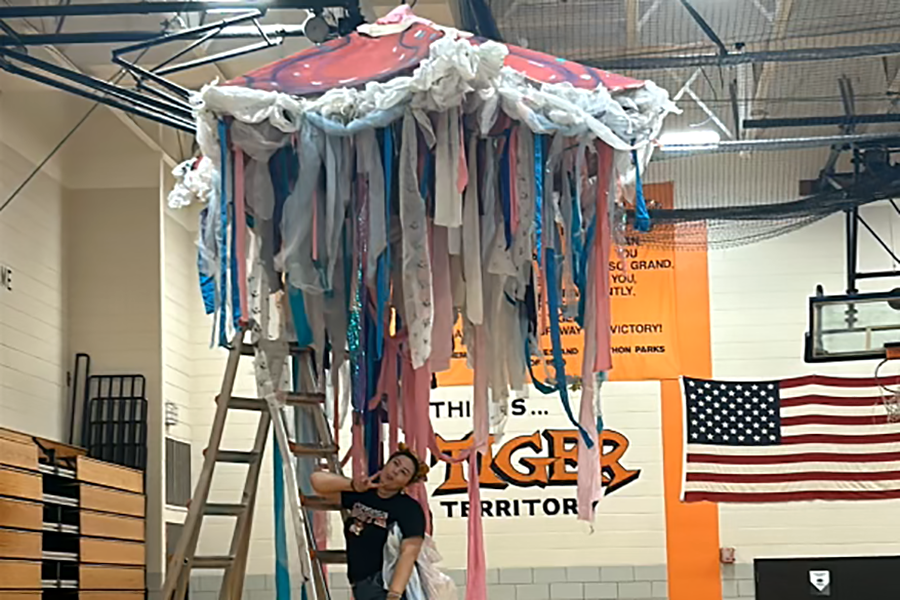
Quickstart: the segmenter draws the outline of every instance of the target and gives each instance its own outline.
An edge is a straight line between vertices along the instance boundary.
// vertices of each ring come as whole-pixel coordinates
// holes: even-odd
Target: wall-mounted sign
[[[811,586],[811,595],[816,596],[831,596],[830,579],[830,571],[826,570],[811,570],[809,573],[809,578]]]
[[[5,291],[12,292],[13,288],[13,270],[9,267],[5,265],[0,265],[0,290]]]
[[[515,437],[494,448],[492,439],[491,450],[481,456],[479,483],[483,490],[506,490],[511,487],[520,488],[575,487],[577,483],[578,453],[578,430],[549,429]],[[577,502],[574,497],[549,497],[531,499],[482,499],[482,508],[484,517],[552,516],[577,514]],[[601,471],[606,495],[612,493],[638,479],[641,470],[628,468],[621,463],[629,445],[628,439],[619,432],[605,429],[602,433]],[[444,463],[443,468],[437,470],[440,483],[432,492],[434,498],[467,493],[466,469],[462,463]],[[446,440],[438,434],[437,441],[441,451],[451,456],[457,456],[471,444],[471,433],[458,440]],[[468,501],[440,499],[442,517],[467,517]]]

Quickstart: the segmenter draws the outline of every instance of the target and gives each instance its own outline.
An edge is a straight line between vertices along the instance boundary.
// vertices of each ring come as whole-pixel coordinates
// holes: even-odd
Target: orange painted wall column
[[[679,380],[664,380],[662,384],[662,418],[665,504],[669,600],[722,600],[719,554],[719,522],[718,505],[709,503],[684,504],[680,499],[683,471],[683,399]],[[707,255],[706,251],[679,251],[676,255],[676,289],[679,357],[684,375],[710,379],[712,370]]]

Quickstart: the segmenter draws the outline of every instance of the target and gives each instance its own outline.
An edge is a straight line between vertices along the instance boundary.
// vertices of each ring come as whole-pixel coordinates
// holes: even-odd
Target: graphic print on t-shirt
[[[386,530],[389,516],[387,512],[375,509],[358,502],[353,505],[350,517],[352,523],[348,530],[358,536],[359,536],[367,525],[371,524]]]

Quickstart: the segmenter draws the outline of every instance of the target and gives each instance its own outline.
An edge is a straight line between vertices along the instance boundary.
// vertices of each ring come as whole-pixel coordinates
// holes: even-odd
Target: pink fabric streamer
[[[426,450],[430,450],[433,457],[445,462],[458,463],[469,460],[469,494],[470,508],[468,528],[468,580],[466,600],[487,600],[486,583],[486,567],[481,510],[477,452],[486,452],[489,440],[488,390],[488,373],[482,360],[485,354],[483,333],[479,327],[476,333],[475,356],[474,444],[455,458],[443,453],[438,446],[431,422],[429,402],[432,370],[428,361],[421,369],[413,369],[408,350],[400,348],[406,333],[386,338],[385,359],[382,365],[382,374],[378,388],[387,394],[390,407],[392,395],[397,388],[395,363],[387,366],[399,352],[402,358],[401,377],[404,384],[401,391],[404,437],[409,448],[419,456],[424,458]],[[428,503],[427,493],[423,482],[410,487],[408,493],[422,505],[426,518],[427,531],[432,531],[432,517]],[[359,432],[354,431],[355,446],[362,443],[361,427]],[[370,402],[380,401],[381,395],[380,391]],[[392,420],[396,420],[395,412],[391,411]]]
[[[433,281],[434,314],[432,334],[432,352],[430,360],[433,372],[441,372],[449,369],[453,348],[453,334],[454,316],[452,304],[452,299],[448,239],[448,229],[441,226],[432,226],[432,233],[430,237]]]
[[[474,439],[469,459],[469,477],[468,482],[469,502],[467,564],[468,577],[466,591],[466,600],[487,600],[486,577],[486,562],[484,545],[478,462],[478,452],[486,451],[489,440],[488,371],[485,359],[486,353],[485,334],[482,325],[475,328],[475,348],[473,417]]]
[[[611,341],[610,286],[609,276],[606,270],[609,261],[611,242],[608,195],[612,173],[612,148],[604,143],[597,141],[597,215],[598,233],[594,247],[594,283],[596,291],[595,308],[597,322],[595,331],[596,351],[593,366],[593,373],[605,372],[612,369]]]
[[[597,340],[596,336],[597,312],[588,310],[585,315],[584,340],[585,345],[582,366],[582,387],[579,423],[594,444],[589,449],[582,436],[578,436],[577,502],[579,520],[593,522],[595,517],[595,503],[602,499],[602,476],[600,462],[601,449],[595,412],[596,378],[593,368],[597,353]],[[587,291],[586,306],[595,306],[596,286],[589,286]],[[594,268],[599,252],[592,252],[589,258],[589,268]]]
[[[389,422],[389,454],[395,453],[399,448],[398,433],[398,428],[400,417],[398,410],[398,399],[400,391],[399,382],[397,378],[397,358],[396,345],[387,348],[382,360],[378,383],[375,394],[369,401],[369,410],[375,410],[385,397],[386,397]]]
[[[237,272],[239,291],[239,302],[241,313],[239,324],[246,327],[249,323],[248,297],[246,268],[247,255],[246,250],[246,224],[244,151],[239,148],[234,148],[234,165],[235,173],[234,184],[235,188],[234,195],[234,202],[235,218],[234,218]]]
[[[518,226],[518,210],[517,171],[516,167],[517,163],[518,126],[514,126],[510,134],[508,154],[509,154],[510,204],[510,217],[511,233],[517,232]]]

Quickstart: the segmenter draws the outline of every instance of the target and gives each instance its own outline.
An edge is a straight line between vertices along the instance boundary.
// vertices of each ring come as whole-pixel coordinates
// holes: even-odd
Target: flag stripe
[[[811,414],[809,415],[785,416],[781,418],[782,427],[787,427],[805,425],[892,425],[900,430],[900,423],[895,423],[888,421],[888,414],[876,415],[863,415],[853,416],[839,415]]]
[[[879,491],[819,491],[785,492],[745,493],[730,493],[703,491],[693,491],[685,493],[684,498],[686,502],[699,502],[703,501],[712,502],[773,503],[824,500],[830,501],[863,500],[883,500],[900,498],[900,490],[883,490]]]
[[[896,423],[888,423],[880,423],[832,425],[823,423],[819,424],[809,424],[793,425],[783,428],[782,435],[801,435],[818,434],[833,435],[846,434],[863,435],[900,433],[900,424]],[[766,441],[764,437],[762,441]]]
[[[812,385],[817,385],[840,388],[863,388],[867,387],[878,388],[883,385],[886,386],[894,386],[900,384],[900,375],[896,376],[876,378],[847,378],[815,375],[782,380],[778,385],[783,389],[794,388]]]
[[[686,483],[686,491],[723,491],[736,493],[761,492],[791,492],[814,491],[866,491],[889,490],[900,490],[900,479],[880,481],[849,481],[845,480],[827,481],[820,480],[814,481],[794,481],[771,483],[737,483],[715,482],[692,482]]]
[[[688,462],[701,462],[721,464],[790,464],[806,462],[827,462],[832,461],[861,462],[895,461],[900,459],[900,452],[895,452],[875,454],[846,454],[822,452],[818,453],[802,453],[782,455],[727,455],[705,454],[687,454]]]
[[[813,461],[804,463],[764,464],[737,464],[697,463],[693,464],[691,469],[693,473],[746,474],[752,475],[774,473],[812,472],[877,472],[900,471],[900,461],[894,461],[863,463],[850,463],[835,461]]]
[[[835,444],[891,444],[900,442],[900,433],[881,433],[869,435],[840,435],[818,434],[809,434],[786,436],[782,436],[781,445],[816,444],[828,443]],[[848,451],[846,448],[841,450]]]
[[[900,471],[872,472],[832,472],[828,471],[822,472],[811,472],[771,473],[761,474],[744,474],[700,473],[696,472],[688,473],[685,479],[689,482],[709,482],[758,484],[767,483],[826,481],[900,481]]]
[[[838,447],[832,444],[822,443],[811,443],[807,444],[787,446],[783,445],[766,447],[764,453],[769,456],[790,455],[799,453],[834,452],[841,454],[873,454],[900,451],[897,445],[888,443],[880,444],[856,444]],[[744,446],[722,446],[698,444],[689,444],[687,448],[688,454],[701,454],[751,456],[761,455],[760,447]]]
[[[829,396],[818,394],[811,394],[802,396],[788,397],[782,397],[781,402],[782,409],[806,406],[875,406],[879,405],[883,406],[883,396],[849,396],[845,397],[835,396]]]

